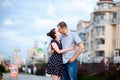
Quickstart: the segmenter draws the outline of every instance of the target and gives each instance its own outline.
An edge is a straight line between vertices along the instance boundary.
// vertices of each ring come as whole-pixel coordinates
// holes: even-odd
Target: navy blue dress
[[[55,50],[54,52],[51,56],[48,63],[47,68],[47,73],[53,75],[62,76],[62,71],[63,73],[62,69],[62,65],[63,63],[62,58],[62,54],[58,54]],[[60,43],[57,41],[53,39],[51,42],[51,43],[55,42],[60,50],[62,49],[62,45],[60,41]],[[53,47],[52,49],[54,50]],[[51,47],[52,47],[52,46],[51,45]]]

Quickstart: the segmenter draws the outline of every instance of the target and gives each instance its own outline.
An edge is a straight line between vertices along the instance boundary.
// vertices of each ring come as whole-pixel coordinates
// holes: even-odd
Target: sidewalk
[[[51,77],[49,76],[41,76],[37,75],[25,74],[19,74],[18,79],[10,79],[9,77],[9,73],[4,73],[3,75],[3,79],[1,80],[51,80]]]

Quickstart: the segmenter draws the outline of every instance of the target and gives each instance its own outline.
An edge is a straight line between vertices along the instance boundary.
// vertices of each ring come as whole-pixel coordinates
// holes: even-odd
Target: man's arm
[[[75,55],[68,61],[71,62],[71,63],[75,61],[82,52],[84,48],[84,46],[82,42],[78,43],[78,50],[77,50]]]

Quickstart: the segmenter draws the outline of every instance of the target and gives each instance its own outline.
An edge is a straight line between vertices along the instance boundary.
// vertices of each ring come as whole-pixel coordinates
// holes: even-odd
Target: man
[[[78,56],[82,53],[82,51],[84,48],[83,43],[82,43],[80,38],[75,31],[71,31],[67,28],[67,24],[64,22],[60,22],[60,24],[59,22],[57,26],[59,31],[62,35],[61,37],[62,47],[64,49],[70,47],[68,46],[73,46],[73,45],[77,47],[76,50],[66,52],[65,54],[64,52],[62,56],[63,60],[63,73],[62,80],[77,80],[77,73],[78,65],[76,64],[78,64],[77,60]]]

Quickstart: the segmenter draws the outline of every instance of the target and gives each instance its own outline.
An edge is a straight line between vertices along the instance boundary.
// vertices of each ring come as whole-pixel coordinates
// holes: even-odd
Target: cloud
[[[17,20],[13,21],[9,19],[5,19],[7,20],[4,20],[3,24],[6,25],[17,25],[23,23],[23,21],[21,20]]]
[[[59,17],[55,19],[47,19],[37,18],[34,22],[35,27],[34,28],[39,31],[41,30],[41,33],[43,31],[47,31],[51,29],[51,28],[55,28],[59,22],[64,21],[67,23],[69,23],[67,24],[71,26],[69,26],[71,30],[72,29],[77,29],[75,27],[79,20],[80,20],[80,16],[68,16],[64,17]]]
[[[6,25],[13,25],[13,21],[12,21],[8,19],[4,21],[3,24]]]
[[[91,13],[93,11],[94,7],[95,3],[94,5],[95,1],[93,3],[93,0],[79,0],[73,1],[75,0],[68,0],[70,1],[66,1],[62,2],[62,0],[60,4],[61,5],[60,7],[59,5],[56,5],[56,9],[57,11],[59,6],[61,9],[61,7],[62,5],[63,11],[60,13],[65,12],[70,12],[74,13],[79,11],[87,13]],[[67,3],[67,4],[66,5],[66,3]],[[88,5],[90,6],[87,6]]]
[[[54,25],[56,21],[55,21],[51,19],[47,19],[37,18],[34,23],[36,29],[39,29],[43,28],[41,29],[45,28],[43,29],[50,28],[51,26],[55,26]]]
[[[44,42],[48,42],[51,38],[45,35],[37,35],[39,36],[35,36],[34,39],[38,41],[39,42],[41,43],[39,44],[44,44]]]
[[[20,44],[18,45],[23,44],[26,45],[24,44],[28,45],[32,44],[32,40],[26,37],[20,36],[21,33],[18,31],[14,31],[16,30],[12,31],[14,30],[4,30],[6,31],[1,31],[0,34],[0,38],[2,39],[9,40],[7,41],[11,42],[15,44]]]
[[[76,7],[80,9],[78,10],[81,10],[85,12],[86,13],[91,13],[92,12],[94,8],[94,4],[93,0],[77,0],[75,3]],[[88,5],[90,6],[87,6]]]
[[[49,15],[53,15],[55,9],[53,5],[50,3],[49,3],[47,7],[47,14]]]
[[[1,6],[6,7],[4,8],[9,7],[13,5],[12,0],[3,0],[3,3],[2,1]]]

